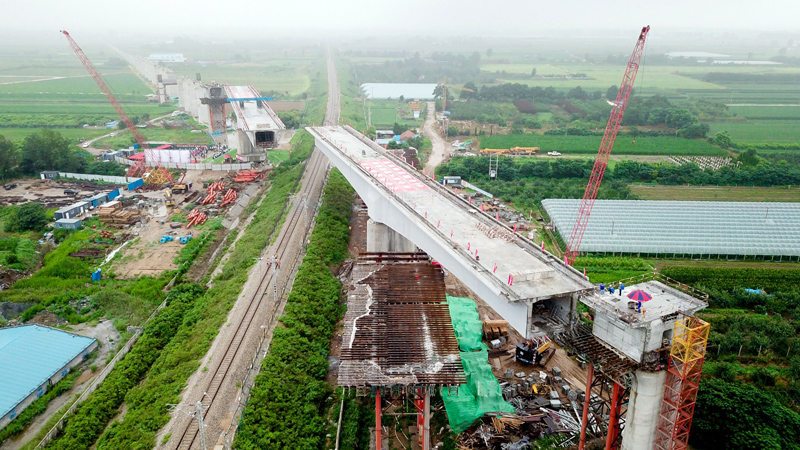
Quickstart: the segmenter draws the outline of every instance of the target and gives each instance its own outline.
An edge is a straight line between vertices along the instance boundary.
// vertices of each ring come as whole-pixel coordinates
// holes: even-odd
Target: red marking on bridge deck
[[[379,159],[377,160],[363,160],[359,162],[361,166],[369,172],[377,180],[382,184],[394,192],[412,192],[431,189],[429,187],[393,162],[387,159]]]

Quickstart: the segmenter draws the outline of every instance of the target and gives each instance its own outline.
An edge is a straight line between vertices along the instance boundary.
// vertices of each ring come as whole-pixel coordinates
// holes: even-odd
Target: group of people
[[[624,289],[624,285],[621,281],[618,285],[618,289],[619,296],[621,296]],[[613,285],[614,284],[609,284],[608,288],[608,292],[613,295],[615,293],[615,289]],[[606,285],[602,282],[599,287],[602,295],[603,294],[604,294],[606,289]]]

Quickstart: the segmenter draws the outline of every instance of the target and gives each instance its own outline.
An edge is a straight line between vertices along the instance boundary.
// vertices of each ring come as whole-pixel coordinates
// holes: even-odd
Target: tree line
[[[106,175],[125,176],[125,167],[115,162],[97,162],[87,154],[82,154],[73,146],[73,142],[56,131],[48,129],[41,129],[27,135],[20,145],[0,135],[0,179],[6,180],[22,175],[38,175],[41,171],[54,170],[76,173],[88,173]]]

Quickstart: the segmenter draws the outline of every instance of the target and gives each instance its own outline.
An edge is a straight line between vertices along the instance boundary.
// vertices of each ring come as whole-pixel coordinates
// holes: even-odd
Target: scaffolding
[[[686,317],[676,322],[674,332],[664,394],[656,436],[654,450],[685,450],[688,446],[688,441],[707,343],[710,328],[710,324],[696,317]]]

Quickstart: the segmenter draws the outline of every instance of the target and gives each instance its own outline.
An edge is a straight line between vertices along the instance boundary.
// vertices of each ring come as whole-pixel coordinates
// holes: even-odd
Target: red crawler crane
[[[642,27],[638,40],[628,63],[620,88],[613,106],[600,148],[574,225],[571,234],[564,256],[565,264],[573,265],[577,256],[582,238],[585,232],[593,205],[595,201],[621,122],[626,107],[631,93],[636,75],[638,71],[645,42],[650,26]]]
[[[146,154],[145,160],[154,161],[156,168],[154,174],[152,171],[147,181],[150,182],[162,183],[166,181],[174,182],[170,172],[161,166],[157,155],[148,145],[139,131],[125,112],[98,72],[82,50],[66,30],[59,31],[66,37],[70,45],[98,86],[105,95],[118,114],[120,118],[126,125]],[[139,161],[130,168],[127,175],[141,177],[148,171],[144,161]]]

